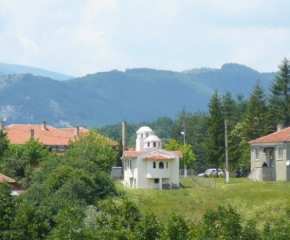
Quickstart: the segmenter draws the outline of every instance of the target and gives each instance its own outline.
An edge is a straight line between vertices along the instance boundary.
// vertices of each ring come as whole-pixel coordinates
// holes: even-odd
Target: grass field
[[[243,222],[252,219],[256,221],[259,228],[263,226],[266,221],[270,222],[274,221],[285,212],[285,210],[290,204],[290,182],[255,182],[251,181],[246,178],[234,178],[230,179],[230,183],[226,183],[224,178],[216,179],[216,188],[205,188],[197,186],[193,186],[193,182],[191,178],[180,179],[180,182],[184,188],[176,190],[162,190],[134,189],[124,188],[121,184],[117,184],[126,194],[129,198],[136,202],[142,212],[151,210],[157,215],[160,220],[164,220],[173,212],[178,213],[192,220],[200,220],[206,211],[206,210],[213,209],[220,205],[225,206],[230,205],[234,207],[241,216]]]

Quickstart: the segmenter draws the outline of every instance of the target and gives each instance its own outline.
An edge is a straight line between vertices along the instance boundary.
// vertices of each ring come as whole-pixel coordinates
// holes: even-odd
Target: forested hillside
[[[85,125],[92,128],[119,123],[125,120],[132,123],[138,123],[142,121],[153,121],[160,117],[165,116],[175,119],[177,113],[184,108],[192,113],[199,110],[206,111],[210,99],[215,90],[222,94],[229,92],[234,96],[240,93],[247,98],[259,78],[261,84],[267,90],[275,73],[260,73],[245,66],[234,64],[226,64],[220,69],[210,69],[206,68],[189,70],[182,72],[178,72],[149,69],[129,69],[124,72],[118,71],[102,72],[64,81],[56,81],[46,77],[36,76],[29,74],[4,75],[0,77],[0,106],[2,119],[6,119],[7,124],[18,123],[39,123],[45,120],[52,126]]]

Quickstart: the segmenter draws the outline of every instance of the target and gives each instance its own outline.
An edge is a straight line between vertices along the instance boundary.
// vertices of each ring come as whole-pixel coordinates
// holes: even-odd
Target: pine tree
[[[261,85],[260,86],[260,81],[258,81],[254,88],[249,100],[246,113],[245,121],[245,125],[246,127],[244,132],[247,139],[248,140],[252,140],[267,134],[268,129],[267,118],[267,113],[268,109],[266,96],[265,91]]]
[[[284,58],[284,59],[279,66],[278,66],[280,70],[278,74],[274,79],[270,88],[271,94],[272,92],[270,99],[270,104],[271,110],[273,110],[275,118],[278,125],[278,123],[282,123],[286,126],[290,126],[290,63],[288,59]]]
[[[224,118],[223,111],[220,98],[217,91],[216,90],[212,97],[209,104],[209,116],[207,119],[208,129],[207,136],[205,142],[205,148],[208,155],[207,158],[209,163],[214,164],[214,167],[220,167],[222,162],[224,161],[225,149],[225,144],[224,139],[225,141],[224,132]]]
[[[234,115],[236,107],[236,103],[232,96],[230,92],[227,92],[226,94],[222,96],[222,104],[224,113],[224,117],[228,120],[237,120],[235,115]]]

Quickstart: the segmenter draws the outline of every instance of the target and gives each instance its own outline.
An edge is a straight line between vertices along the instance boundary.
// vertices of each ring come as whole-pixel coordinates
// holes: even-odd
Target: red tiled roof
[[[30,130],[34,130],[34,138],[39,140],[39,141],[45,145],[68,145],[70,140],[75,141],[76,137],[73,132],[67,131],[60,129],[55,128],[48,125],[47,124],[45,129],[42,128],[42,125],[19,124],[13,124],[6,127],[5,128],[6,133],[7,131],[7,136],[11,143],[16,144],[23,144],[28,141],[29,141],[30,137]]]
[[[0,182],[15,183],[17,182],[13,179],[5,175],[0,173]]]
[[[180,157],[182,157],[182,155],[181,151],[170,151],[173,153],[179,156]]]
[[[259,138],[251,141],[249,142],[250,144],[259,143],[268,143],[285,142],[290,142],[290,127],[283,129],[277,132],[275,132],[271,134]]]
[[[144,159],[174,159],[170,156],[166,155],[156,152],[158,153],[153,153],[152,155],[148,156],[145,158]],[[125,151],[124,154],[126,157],[137,157],[137,156],[147,152],[148,151]],[[179,151],[170,151],[170,152],[175,154],[179,156],[180,157],[182,157],[182,153]],[[156,158],[156,157],[160,157],[161,158]],[[154,157],[155,155],[155,158]]]
[[[155,153],[151,155],[144,158],[142,159],[150,159],[154,160],[156,159],[161,160],[176,159],[173,157],[168,155],[162,154],[161,154],[157,152],[158,153]]]
[[[124,154],[126,157],[136,157],[141,154],[145,153],[145,151],[125,151]]]
[[[58,129],[72,134],[76,134],[75,133],[76,128],[74,127],[70,127],[72,128],[62,128]],[[84,134],[89,132],[89,130],[87,128],[83,127],[79,127],[79,134]]]

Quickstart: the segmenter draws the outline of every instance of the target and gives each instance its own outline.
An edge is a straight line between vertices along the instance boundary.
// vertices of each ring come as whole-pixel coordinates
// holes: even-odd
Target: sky
[[[133,68],[150,68],[163,70],[182,71],[200,67],[219,68],[226,63],[236,63],[245,65],[261,72],[270,72],[278,70],[278,66],[285,57],[290,59],[290,19],[289,14],[290,0],[136,0],[4,0],[0,0],[0,62],[4,63],[24,65],[78,77],[94,73],[115,70],[123,71]]]

